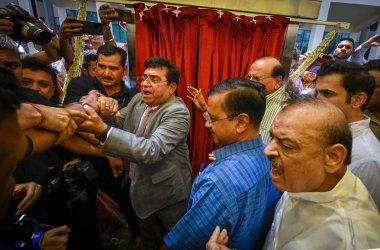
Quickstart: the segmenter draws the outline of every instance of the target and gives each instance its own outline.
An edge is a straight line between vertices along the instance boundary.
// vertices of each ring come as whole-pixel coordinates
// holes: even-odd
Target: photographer
[[[52,63],[63,58],[61,57],[69,58],[71,46],[59,40],[64,40],[63,38],[53,34],[52,30],[46,26],[47,25],[40,20],[32,16],[23,9],[16,5],[9,4],[4,8],[0,8],[0,32],[11,37],[14,41],[22,41],[26,43],[32,41],[34,44],[41,45],[43,50],[33,54],[31,56],[47,62],[48,63]],[[22,34],[21,29],[26,25],[30,28],[27,34]]]
[[[2,142],[0,145],[0,195],[0,217],[2,217],[9,204],[14,191],[18,190],[20,186],[15,188],[15,183],[12,174],[15,168],[22,158],[29,154],[33,151],[33,143],[24,134],[18,123],[18,118],[16,112],[20,105],[17,94],[18,88],[17,84],[18,82],[12,73],[8,69],[0,68],[0,77],[2,80],[2,84],[0,84],[0,115],[2,118],[0,121],[0,137]],[[42,234],[38,242],[39,247],[46,250],[51,249],[66,249],[66,243],[70,229],[66,226],[62,226],[47,231]],[[21,187],[26,195],[23,200],[28,201],[33,200],[36,195],[35,190],[33,192],[33,184]],[[14,245],[6,241],[10,239],[4,238],[3,234],[0,243],[0,250],[13,249]],[[6,220],[1,220],[1,224],[6,223]],[[7,233],[13,233],[8,228]]]

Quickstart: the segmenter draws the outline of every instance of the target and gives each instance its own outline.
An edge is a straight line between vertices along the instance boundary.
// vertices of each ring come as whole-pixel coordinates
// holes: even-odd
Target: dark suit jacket
[[[156,211],[184,200],[188,199],[191,189],[192,177],[188,149],[186,141],[190,123],[190,117],[189,112],[181,99],[172,95],[168,101],[158,107],[151,113],[142,137],[136,137],[135,132],[139,124],[142,115],[146,107],[140,92],[134,97],[126,108],[121,111],[121,116],[120,123],[122,130],[113,127],[104,145],[103,151],[111,155],[118,156],[136,163],[131,186],[131,198],[133,206],[138,216],[142,219],[146,218]]]

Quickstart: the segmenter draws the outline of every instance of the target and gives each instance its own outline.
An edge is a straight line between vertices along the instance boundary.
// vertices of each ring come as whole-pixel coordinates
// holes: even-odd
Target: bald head
[[[318,135],[315,135],[321,139],[322,139],[322,147],[327,147],[336,144],[342,144],[347,150],[347,155],[345,163],[349,164],[351,159],[352,137],[347,120],[343,112],[336,106],[326,101],[312,98],[307,98],[305,99],[291,100],[278,115],[285,116],[287,120],[291,120],[294,125],[301,124],[306,129],[302,132],[310,134],[313,131],[318,131]]]
[[[276,58],[269,56],[259,57],[250,67],[249,76],[250,80],[257,81],[261,83],[265,86],[264,90],[266,95],[272,94],[281,87],[282,83],[285,73],[281,64]]]
[[[264,152],[273,165],[270,174],[273,183],[280,191],[299,192],[325,192],[333,189],[344,175],[346,171],[346,167],[350,160],[350,156],[352,141],[352,137],[344,115],[338,108],[324,101],[315,99],[295,100],[277,114],[270,131],[272,139],[264,151]]]

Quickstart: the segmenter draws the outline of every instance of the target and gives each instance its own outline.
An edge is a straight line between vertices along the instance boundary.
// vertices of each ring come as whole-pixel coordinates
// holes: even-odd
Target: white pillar
[[[313,51],[322,40],[325,29],[325,25],[312,25],[310,37],[308,47],[308,51]],[[331,2],[331,0],[322,0],[320,9],[318,17],[318,20],[325,21],[327,20]]]

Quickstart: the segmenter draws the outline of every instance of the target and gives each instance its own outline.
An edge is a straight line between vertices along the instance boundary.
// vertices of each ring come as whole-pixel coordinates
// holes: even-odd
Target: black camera
[[[24,249],[35,250],[40,249],[40,241],[42,236],[45,232],[53,227],[49,225],[40,224],[35,220],[23,214],[19,219],[15,218],[4,218],[0,219],[0,241],[13,247],[16,249]]]
[[[15,41],[32,42],[38,45],[43,45],[49,43],[52,38],[52,34],[48,31],[40,28],[39,26],[34,23],[32,19],[30,14],[24,9],[17,5],[10,3],[4,8],[9,12],[11,21],[15,22],[14,23],[13,33],[11,36]]]
[[[50,191],[58,190],[62,191],[68,201],[72,202],[76,201],[80,201],[85,202],[89,200],[86,189],[87,189],[88,184],[92,182],[97,176],[97,172],[90,162],[86,161],[81,161],[75,160],[65,165],[62,171],[61,171],[50,180],[48,186]]]

